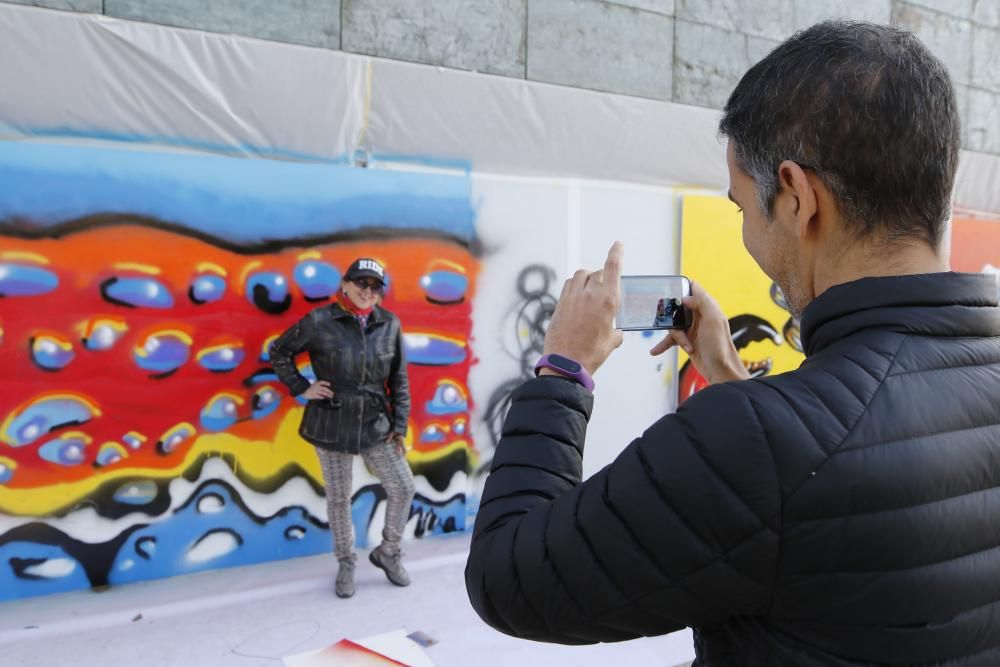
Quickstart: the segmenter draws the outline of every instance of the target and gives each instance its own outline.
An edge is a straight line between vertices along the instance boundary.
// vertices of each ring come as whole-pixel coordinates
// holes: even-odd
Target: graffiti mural
[[[789,312],[781,290],[768,278],[752,259],[742,243],[742,220],[737,207],[725,197],[690,195],[682,199],[681,273],[696,281],[716,298],[728,318],[732,337],[743,362],[753,378],[798,368],[804,358],[799,337],[799,322]],[[679,351],[679,390],[678,403],[682,402],[708,384],[684,353]]]
[[[507,356],[518,364],[519,374],[500,383],[488,400],[483,418],[486,423],[491,440],[490,451],[495,449],[500,440],[503,423],[509,408],[512,394],[523,383],[534,376],[533,371],[536,362],[543,355],[545,334],[549,321],[554,313],[557,300],[552,292],[556,278],[555,270],[542,265],[531,265],[521,270],[516,279],[516,288],[519,299],[508,312],[503,325],[503,349]],[[484,461],[479,472],[485,473],[490,461]]]
[[[990,273],[1000,276],[1000,220],[976,218],[963,216],[957,216],[952,219],[951,258],[952,269],[959,272]]]
[[[468,426],[471,306],[480,266],[467,178],[197,155],[0,142],[0,393],[0,599],[126,582],[329,551],[320,468],[312,449],[296,435],[303,404],[288,394],[269,366],[268,345],[286,327],[336,294],[343,271],[355,256],[373,256],[385,263],[389,275],[385,306],[402,318],[414,406],[407,437],[418,489],[407,532],[417,536],[465,529],[465,477],[478,461]],[[378,531],[376,512],[386,495],[363,467],[355,473],[354,515],[360,544]],[[309,377],[308,358],[299,365]]]
[[[797,367],[803,359],[798,320],[791,316],[780,290],[757,266],[742,245],[741,220],[737,207],[724,197],[702,196],[684,196],[682,208],[682,273],[701,283],[718,301],[728,316],[733,339],[750,374],[754,377],[783,372]],[[951,264],[954,271],[1000,274],[1000,220],[958,215],[952,219]],[[680,389],[679,402],[706,386],[707,383],[681,351]]]

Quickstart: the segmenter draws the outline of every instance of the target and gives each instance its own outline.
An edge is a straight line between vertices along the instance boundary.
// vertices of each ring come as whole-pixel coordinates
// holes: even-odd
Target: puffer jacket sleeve
[[[277,376],[289,389],[292,396],[298,396],[307,390],[310,385],[309,380],[300,373],[295,362],[295,357],[306,350],[310,342],[312,333],[312,322],[311,315],[307,315],[272,342],[269,349],[269,354],[272,366]]]
[[[583,387],[561,378],[545,376],[527,382],[515,392],[481,500],[465,574],[470,602],[484,621],[505,634],[541,641],[571,644],[617,641],[717,623],[734,616],[767,614],[776,563],[780,529],[780,492],[772,456],[749,394],[735,385],[715,385],[690,398],[676,414],[665,416],[629,445],[611,464],[581,484],[583,446],[593,398]]]

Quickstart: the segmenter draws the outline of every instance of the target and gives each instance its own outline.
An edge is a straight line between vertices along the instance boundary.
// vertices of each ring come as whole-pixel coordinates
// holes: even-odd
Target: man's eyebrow
[[[737,203],[735,200],[731,189],[730,188],[727,192],[727,197],[728,195],[729,200],[735,204]]]

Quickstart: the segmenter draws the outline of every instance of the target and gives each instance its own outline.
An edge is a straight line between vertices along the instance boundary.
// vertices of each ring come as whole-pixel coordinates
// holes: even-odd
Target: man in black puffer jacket
[[[698,665],[1000,665],[1000,311],[993,277],[949,273],[943,247],[960,137],[955,93],[944,67],[913,36],[890,27],[832,22],[819,24],[782,44],[747,73],[727,102],[720,130],[729,140],[730,197],[744,210],[744,241],[751,255],[782,289],[800,322],[806,360],[800,369],[779,376],[748,380],[717,304],[698,287],[686,302],[696,321],[687,333],[673,333],[652,351],[682,346],[712,385],[651,426],[607,467],[581,483],[581,460],[592,399],[588,379],[622,340],[612,323],[619,296],[622,248],[615,245],[602,272],[578,272],[566,285],[546,336],[546,353],[560,355],[515,393],[483,495],[465,576],[470,600],[483,620],[504,633],[538,641],[583,644],[662,634],[693,627]]]

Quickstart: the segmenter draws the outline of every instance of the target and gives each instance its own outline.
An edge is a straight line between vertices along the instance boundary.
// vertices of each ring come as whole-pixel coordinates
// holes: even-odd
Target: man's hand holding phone
[[[621,279],[624,249],[620,242],[616,242],[610,250],[603,270],[591,273],[584,270],[578,271],[566,282],[546,334],[544,354],[557,354],[579,362],[592,376],[622,342],[624,334],[615,327],[615,319],[621,299]],[[691,314],[691,327],[685,330],[673,329],[649,352],[656,357],[677,345],[688,353],[699,372],[712,383],[748,379],[749,375],[733,343],[727,319],[716,301],[697,284],[691,282],[691,295],[683,298],[683,305]],[[540,374],[556,374],[548,369],[543,369]]]
[[[654,356],[660,355],[677,345],[686,352],[699,372],[712,384],[731,381],[749,379],[750,375],[743,364],[733,343],[728,320],[716,301],[696,283],[691,282],[691,296],[684,298],[683,305],[692,313],[692,326],[686,330],[672,330],[649,352]]]
[[[614,320],[620,298],[620,283],[624,250],[621,243],[617,242],[611,247],[603,269],[592,273],[584,270],[577,271],[565,284],[546,333],[544,348],[544,354],[557,354],[579,362],[592,376],[622,342],[623,334],[614,327]],[[543,369],[540,374],[555,374],[553,370]]]

